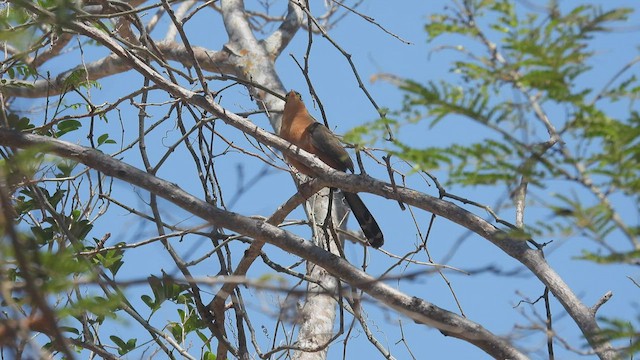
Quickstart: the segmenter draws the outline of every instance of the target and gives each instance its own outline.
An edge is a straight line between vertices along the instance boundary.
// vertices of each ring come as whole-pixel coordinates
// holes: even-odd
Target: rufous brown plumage
[[[346,172],[347,170],[354,172],[353,162],[338,137],[322,124],[317,122],[309,113],[301,98],[300,94],[292,90],[287,94],[280,132],[282,138],[316,156],[325,163],[335,169]],[[384,244],[384,238],[379,226],[370,211],[364,204],[359,196],[355,193],[343,192],[345,198],[369,243],[376,249]],[[300,172],[309,176],[313,176],[312,170],[292,157],[285,154],[285,159]]]

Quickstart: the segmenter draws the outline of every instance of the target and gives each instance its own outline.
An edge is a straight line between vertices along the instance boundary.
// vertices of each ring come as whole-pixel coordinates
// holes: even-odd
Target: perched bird
[[[325,126],[314,119],[309,113],[303,102],[300,94],[292,90],[287,94],[280,132],[282,138],[315,155],[332,168],[345,172],[347,170],[354,172],[353,162],[336,135]],[[384,242],[383,235],[375,219],[357,194],[353,193],[343,192],[345,198],[369,243],[375,248],[382,246]],[[309,176],[313,175],[309,168],[290,156],[285,155],[285,159],[300,172]]]

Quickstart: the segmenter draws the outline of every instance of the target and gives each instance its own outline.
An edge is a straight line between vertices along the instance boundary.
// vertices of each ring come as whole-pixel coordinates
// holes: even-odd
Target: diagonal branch
[[[74,73],[78,71],[86,71],[86,78],[93,81],[128,71],[134,68],[130,63],[117,54],[113,53],[99,60],[72,68],[57,75],[53,81],[46,79],[23,82],[25,86],[15,87],[2,87],[3,95],[27,98],[38,98],[62,94],[65,90],[65,80]],[[199,47],[192,47],[193,57],[189,53],[184,44],[166,41],[158,43],[157,47],[165,59],[179,62],[185,66],[194,66],[194,58],[203,70],[217,73],[230,74],[236,73],[227,60],[229,55],[226,51],[214,51]]]
[[[462,339],[480,348],[495,358],[526,359],[526,357],[506,341],[487,330],[479,324],[436,306],[422,299],[401,292],[357,268],[344,259],[318,247],[300,237],[265,222],[223,210],[205,202],[179,188],[176,184],[161,179],[93,149],[42,136],[0,129],[0,144],[20,148],[35,148],[41,151],[77,161],[105,174],[125,181],[164,198],[187,211],[208,221],[212,224],[268,242],[284,250],[313,262],[347,283],[362,290],[387,306],[412,319],[416,322],[437,328],[446,335]],[[434,209],[453,211],[471,218],[478,218],[465,210],[435,198]],[[409,198],[408,189],[398,189],[397,197],[412,205],[417,198]],[[342,180],[353,182],[356,175],[341,174]],[[385,184],[378,182],[378,187],[382,188]]]
[[[285,19],[281,24],[278,29],[271,34],[268,38],[264,40],[264,44],[267,51],[274,59],[277,58],[290,42],[302,24],[302,9],[291,2],[288,3],[287,15]]]
[[[223,0],[221,3],[221,7],[224,25],[229,37],[229,42],[242,48],[254,48],[258,42],[248,22],[244,6],[244,2],[241,0]]]
[[[68,26],[78,32],[90,37],[104,45],[143,75],[177,98],[204,109],[264,144],[275,147],[289,154],[308,167],[327,185],[353,192],[365,191],[387,198],[401,201],[446,218],[480,235],[529,268],[552,292],[577,324],[591,345],[602,359],[611,359],[616,356],[610,344],[601,338],[599,326],[589,308],[584,305],[537,251],[529,248],[526,242],[510,238],[509,234],[500,230],[479,217],[453,204],[407,188],[397,188],[369,177],[350,175],[333,170],[310,154],[261,129],[248,120],[227,111],[209,97],[201,96],[167,80],[130,51],[123,48],[117,42],[95,28],[78,21],[71,21]],[[413,299],[392,289],[353,267],[344,260],[323,251],[295,236],[263,222],[228,213],[204,203],[175,186],[125,165],[112,158],[84,148],[62,142],[4,130],[0,130],[0,143],[22,147],[34,144],[47,144],[57,147],[55,153],[78,160],[109,175],[120,178],[165,197],[179,206],[220,226],[267,241],[292,253],[310,260],[404,314],[417,321],[440,329],[448,335],[459,337],[475,344],[494,356],[516,358],[522,356],[507,344],[475,323],[467,323],[417,298]],[[33,11],[49,21],[55,21],[55,15],[30,3],[24,4]],[[229,1],[227,5],[242,5],[241,1]]]

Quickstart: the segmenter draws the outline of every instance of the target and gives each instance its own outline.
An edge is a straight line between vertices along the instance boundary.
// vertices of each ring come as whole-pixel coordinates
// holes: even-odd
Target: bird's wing
[[[349,155],[344,148],[338,137],[322,124],[317,122],[315,122],[308,127],[308,131],[310,138],[310,144],[318,151],[314,153],[322,159],[326,163],[330,166],[342,171],[348,170],[353,171],[354,169],[353,163]]]

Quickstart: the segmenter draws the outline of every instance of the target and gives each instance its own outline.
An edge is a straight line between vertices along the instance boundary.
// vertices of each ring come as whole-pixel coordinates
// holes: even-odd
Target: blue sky
[[[380,106],[395,110],[400,108],[403,94],[389,83],[369,81],[374,74],[389,73],[423,82],[434,80],[460,81],[449,71],[454,54],[449,51],[432,52],[444,42],[427,44],[424,26],[431,14],[442,11],[447,1],[397,1],[392,8],[388,1],[366,1],[358,10],[412,44],[408,46],[354,15],[345,18],[330,34],[351,55],[366,86]],[[515,305],[524,298],[535,299],[542,294],[543,286],[531,276],[497,277],[489,273],[469,276],[445,271],[467,317],[500,335],[524,335],[513,331],[515,325],[529,326],[528,318],[545,313],[542,306]],[[625,276],[638,278],[637,269],[616,265],[602,266],[574,259],[586,248],[594,250],[593,245],[578,237],[557,240],[547,260],[589,307],[610,289],[615,293],[613,299],[601,309],[601,316],[629,318],[638,314],[638,290]],[[331,127],[342,134],[360,124],[377,119],[377,113],[360,89],[345,58],[325,40],[316,36],[312,52],[310,76],[326,110]],[[400,320],[403,326],[406,343],[417,358],[489,358],[483,352],[464,342],[443,336],[436,330],[414,323],[368,301],[365,306],[373,331],[398,359],[411,358],[400,338]],[[437,263],[457,240],[465,239],[449,265],[465,269],[494,265],[505,271],[520,269],[518,264],[487,241],[439,217],[430,239],[430,253]],[[640,27],[640,17],[635,13],[629,22],[605,39],[596,38],[593,44],[598,53],[593,64],[596,69],[586,85],[599,89],[621,66],[638,55],[634,46]],[[271,171],[233,203],[231,210],[244,214],[267,216],[296,191],[288,173]],[[393,202],[364,195],[386,236],[385,249],[402,255],[418,240],[413,220]],[[402,129],[400,137],[416,147],[464,143],[483,136],[483,130],[462,119],[444,122],[433,128],[421,123]],[[154,226],[145,224],[125,211],[111,207],[112,214],[96,223],[95,237],[107,231],[112,233],[111,244],[121,241],[134,242],[153,236]],[[128,251],[121,273],[137,279],[165,271],[171,274],[178,273],[164,251],[158,245]],[[237,152],[218,158],[217,169],[226,200],[230,202],[239,186],[239,173],[247,180],[264,169],[262,164]],[[302,61],[307,41],[306,33],[300,32],[278,60],[277,67],[286,88],[301,91],[312,113],[319,118],[320,114],[313,106],[303,77],[289,54]],[[394,283],[400,289],[454,312],[459,312],[447,284],[437,274]],[[254,327],[259,330],[257,335],[264,349],[273,337],[273,312],[284,295],[248,290],[245,300],[253,312]],[[184,160],[184,149],[179,149],[158,174],[197,195],[201,195],[192,164]],[[134,88],[142,83],[139,76],[128,73],[101,80],[102,88],[91,92],[94,102],[113,101],[130,82]],[[219,49],[226,39],[220,23],[194,18],[193,25],[213,27],[193,34],[193,44]],[[584,343],[571,319],[562,314],[561,306],[552,299],[556,330],[574,346],[581,347]],[[103,130],[118,133],[123,125],[129,141],[136,136],[137,116],[130,106],[122,105],[120,119],[112,117]],[[355,335],[348,343],[346,358],[381,358],[356,325]],[[159,150],[150,154],[156,162],[179,135],[171,122],[157,129],[150,139]],[[505,194],[503,189],[451,188],[455,194],[490,205]],[[232,111],[245,111],[256,107],[247,98],[246,90],[238,86],[225,93],[221,103]],[[116,180],[113,193],[124,197],[129,205],[142,208],[149,195]],[[538,333],[517,341],[526,350],[533,350],[532,358],[545,358],[543,337]],[[167,222],[202,223],[163,201],[162,209]],[[184,254],[196,254],[209,246],[196,237],[173,243]],[[394,262],[381,253],[372,252],[368,272],[376,276]],[[344,252],[354,264],[362,263],[362,248],[348,243]],[[269,256],[286,264],[294,263],[294,259],[271,246],[266,246]],[[238,132],[221,123],[217,129],[241,144],[246,144]],[[436,188],[415,177],[409,183],[436,197]],[[607,8],[636,5],[635,0],[598,2]],[[139,153],[134,149],[125,154],[125,161],[141,167]],[[422,231],[426,230],[430,214],[417,210],[416,217]],[[213,259],[199,267],[202,275],[211,275],[217,263]],[[369,174],[386,180],[386,171],[368,164]],[[341,358],[343,349],[339,341],[331,348],[329,358]],[[270,270],[257,264],[248,276],[257,278]],[[131,333],[121,337],[144,336],[138,326],[129,321]],[[570,359],[579,357],[557,346],[558,358]],[[67,69],[67,62],[52,63],[53,73]],[[129,289],[135,297],[151,291],[143,287]],[[265,117],[254,117],[257,124],[271,131]],[[512,209],[500,212],[509,221],[513,221]],[[308,237],[308,229],[297,227],[292,231]],[[304,219],[303,211],[299,209],[289,218]],[[563,6],[571,7],[583,2],[563,1]],[[486,216],[481,209],[466,207],[480,216]],[[124,332],[114,324],[104,329]],[[434,170],[441,180],[445,172]],[[613,113],[629,110],[612,108]],[[422,253],[416,260],[426,261]],[[563,190],[549,187],[548,192]],[[87,57],[102,56],[91,52]],[[418,268],[408,267],[408,273]]]

